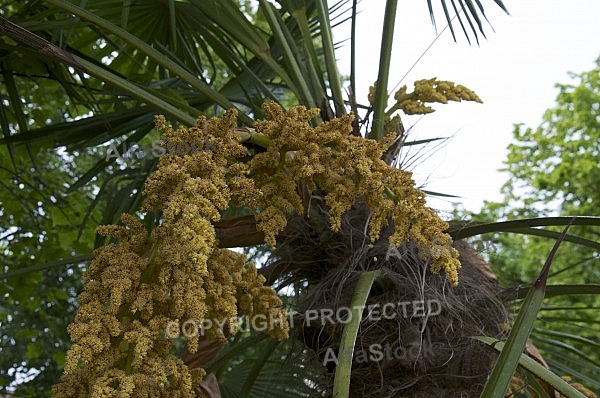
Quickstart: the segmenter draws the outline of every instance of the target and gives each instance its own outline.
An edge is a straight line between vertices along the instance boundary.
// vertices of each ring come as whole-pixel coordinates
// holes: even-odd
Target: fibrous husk
[[[480,335],[504,337],[509,315],[503,303],[498,297],[499,289],[493,273],[468,245],[454,244],[460,255],[459,285],[454,287],[443,273],[434,274],[429,270],[430,262],[421,258],[417,252],[403,251],[401,258],[389,254],[388,238],[394,225],[383,231],[379,239],[371,245],[367,230],[369,211],[360,203],[344,216],[341,230],[335,234],[326,227],[325,211],[315,198],[310,219],[299,217],[290,221],[284,239],[263,271],[270,280],[301,282],[308,286],[308,291],[294,320],[295,335],[318,355],[330,372],[336,370],[332,353],[337,357],[340,338],[345,323],[344,316],[350,306],[356,283],[363,272],[380,269],[381,275],[372,287],[356,339],[351,381],[351,397],[420,397],[479,396],[496,358],[495,351],[470,337]],[[382,309],[387,303],[386,316],[374,312],[369,316],[369,307]],[[373,354],[373,347],[382,354]],[[315,310],[319,315],[315,321]]]

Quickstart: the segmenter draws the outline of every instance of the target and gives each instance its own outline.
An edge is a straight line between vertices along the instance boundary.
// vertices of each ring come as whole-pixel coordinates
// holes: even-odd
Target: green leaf
[[[384,131],[385,111],[387,107],[388,95],[388,84],[390,68],[392,47],[396,16],[397,0],[387,0],[384,16],[383,25],[383,33],[380,53],[379,66],[377,78],[374,107],[373,126],[371,131],[368,137],[379,141],[383,139]]]
[[[93,23],[97,26],[108,31],[124,40],[145,54],[158,64],[173,72],[176,75],[216,103],[227,109],[235,107],[232,103],[219,93],[194,76],[184,68],[172,61],[143,41],[123,29],[96,15],[68,2],[60,0],[48,0],[48,2]],[[194,120],[190,121],[185,119],[178,119],[184,121],[193,126]],[[117,80],[114,76],[112,80]],[[252,120],[246,120],[247,123]],[[240,117],[244,117],[243,113]]]
[[[454,240],[458,240],[477,235],[495,232],[510,232],[554,238],[561,237],[559,232],[534,228],[542,226],[550,226],[567,225],[572,221],[574,225],[600,225],[600,217],[596,217],[576,216],[575,218],[571,217],[545,217],[524,219],[489,223],[468,221],[451,221],[449,232]],[[565,241],[577,243],[598,249],[600,249],[600,243],[598,242],[573,236],[567,235]]]
[[[560,244],[564,239],[573,220],[565,227],[561,236],[556,242],[545,263],[538,277],[531,288],[520,309],[507,340],[487,381],[481,395],[482,398],[503,398],[512,378],[524,349],[543,301],[544,297],[547,280],[551,264]]]
[[[555,389],[566,397],[571,398],[581,398],[585,396],[560,377],[544,367],[533,359],[526,355],[521,353],[518,360],[519,364],[530,372],[549,384]],[[503,342],[487,336],[476,336],[474,338],[485,343],[500,352],[504,351],[506,344]]]
[[[37,359],[43,351],[41,345],[38,343],[32,343],[27,345],[25,357],[28,360]]]
[[[63,352],[54,352],[52,356],[52,358],[60,368],[63,368],[65,364],[66,354]]]
[[[350,383],[353,355],[360,322],[362,318],[362,311],[368,298],[373,283],[377,279],[381,272],[380,270],[364,272],[360,277],[354,291],[351,303],[352,312],[350,321],[346,323],[343,330],[339,348],[338,363],[335,371],[333,391],[333,397],[340,398],[344,398],[349,396]]]
[[[67,215],[65,214],[64,209],[57,207],[53,207],[49,209],[52,222],[52,225],[56,227],[58,226],[62,226],[71,225],[71,222],[67,219]]]

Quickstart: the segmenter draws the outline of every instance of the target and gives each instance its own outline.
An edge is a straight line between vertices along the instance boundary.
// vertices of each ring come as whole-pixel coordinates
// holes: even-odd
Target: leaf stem
[[[343,330],[339,351],[338,362],[336,369],[334,378],[333,395],[334,398],[344,398],[349,396],[350,380],[352,368],[352,360],[354,352],[354,348],[362,316],[362,312],[370,292],[372,285],[382,271],[379,270],[362,273],[358,281],[352,298],[351,307],[352,309],[350,321],[346,324]]]
[[[385,109],[387,105],[388,94],[387,91],[391,59],[392,45],[393,41],[395,20],[397,5],[397,0],[388,0],[386,4],[383,29],[382,41],[380,55],[378,78],[377,80],[374,109],[373,126],[370,137],[378,141],[382,140],[384,135]]]

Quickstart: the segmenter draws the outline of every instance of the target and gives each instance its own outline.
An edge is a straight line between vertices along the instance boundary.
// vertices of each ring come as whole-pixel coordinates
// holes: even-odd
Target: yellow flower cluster
[[[406,115],[415,114],[424,114],[434,112],[434,109],[424,104],[436,102],[445,104],[449,101],[455,101],[460,102],[461,100],[472,101],[482,103],[481,99],[471,90],[461,85],[456,85],[452,82],[448,81],[440,81],[435,78],[415,81],[415,90],[411,93],[407,93],[407,86],[403,86],[395,93],[394,98],[397,102],[393,109],[401,109]]]
[[[266,152],[257,154],[250,162],[251,170],[271,170],[257,175],[253,179],[264,195],[258,200],[264,210],[257,218],[269,244],[275,245],[274,237],[286,226],[285,214],[293,210],[299,214],[303,213],[301,200],[295,188],[298,181],[306,185],[310,191],[319,188],[326,192],[325,200],[329,208],[332,230],[339,230],[342,214],[349,210],[358,198],[363,198],[372,212],[369,229],[372,240],[378,239],[380,230],[388,224],[388,216],[394,221],[395,231],[389,240],[398,246],[407,239],[430,246],[435,238],[444,240],[450,249],[451,237],[443,232],[448,226],[436,213],[425,205],[424,193],[416,188],[410,172],[389,166],[380,158],[393,138],[392,134],[380,142],[350,135],[353,114],[311,127],[310,120],[318,114],[318,110],[298,107],[285,111],[276,103],[266,103],[263,107],[268,120],[255,122],[255,130],[271,139]],[[460,266],[457,250],[452,249],[433,254],[432,272],[437,272],[443,268],[452,284],[458,283],[457,271]]]
[[[562,376],[561,378],[567,382],[574,388],[584,395],[587,398],[597,398],[597,395],[592,391],[581,384],[580,383],[572,382],[572,378],[569,376]]]
[[[248,316],[260,314],[270,319],[279,319],[268,332],[279,339],[287,337],[289,327],[280,300],[271,288],[263,286],[265,279],[257,275],[254,265],[245,266],[245,256],[225,249],[218,248],[213,222],[220,220],[220,212],[230,205],[243,205],[254,208],[260,193],[247,176],[248,166],[235,160],[246,153],[235,132],[236,114],[232,111],[219,118],[210,119],[200,118],[194,127],[174,132],[166,123],[163,117],[156,117],[157,126],[174,146],[181,142],[204,142],[205,136],[212,144],[214,151],[204,151],[190,155],[161,157],[157,170],[146,180],[145,191],[147,199],[142,208],[143,212],[162,211],[162,223],[149,233],[136,217],[125,214],[121,216],[125,227],[115,225],[99,227],[98,233],[121,240],[96,251],[94,260],[85,274],[84,291],[79,295],[81,306],[69,331],[73,344],[68,353],[62,380],[54,388],[54,395],[62,397],[88,396],[93,397],[193,397],[192,387],[200,381],[202,371],[192,374],[183,362],[170,353],[173,343],[166,329],[168,325],[183,324],[189,319],[200,325],[203,319],[217,320],[213,324],[224,324],[225,331],[216,326],[207,330],[206,337],[226,341],[225,334],[236,332],[238,309]],[[190,353],[197,350],[198,338],[189,338],[187,343]]]
[[[171,396],[194,397],[191,393],[181,393],[192,389],[192,376],[182,361],[169,353],[171,342],[162,337],[163,326],[169,318],[169,299],[166,293],[154,288],[148,282],[149,271],[153,268],[155,259],[147,252],[151,249],[145,228],[138,219],[125,213],[121,219],[127,227],[111,226],[99,227],[99,233],[119,238],[122,243],[109,245],[96,251],[94,260],[84,275],[84,291],[79,295],[80,305],[74,322],[68,328],[73,344],[67,355],[64,373],[60,383],[54,386],[54,395],[61,397],[80,397],[151,396],[164,397]]]
[[[210,141],[212,149],[191,154],[162,157],[155,172],[145,182],[143,212],[162,212],[162,222],[149,233],[137,217],[124,214],[122,220],[125,226],[102,226],[98,232],[121,241],[96,251],[94,260],[85,274],[84,290],[80,296],[81,306],[69,330],[73,344],[68,354],[63,377],[53,390],[57,396],[190,397],[202,373],[192,375],[182,361],[171,354],[170,326],[192,320],[199,324],[206,318],[225,326],[206,330],[208,338],[224,341],[227,334],[236,332],[238,313],[253,317],[259,314],[269,319],[269,333],[279,339],[287,337],[289,327],[280,300],[251,263],[247,266],[245,256],[219,247],[214,225],[229,206],[242,207],[254,213],[258,229],[264,233],[266,243],[276,246],[276,237],[286,226],[289,213],[303,214],[304,208],[296,187],[301,183],[310,190],[320,189],[325,192],[333,231],[340,228],[342,215],[361,197],[372,211],[369,227],[370,235],[374,241],[391,218],[396,229],[389,240],[398,245],[407,240],[429,245],[435,238],[451,239],[443,231],[448,227],[425,203],[424,194],[416,188],[409,172],[389,166],[380,158],[394,137],[379,142],[350,135],[352,114],[314,127],[310,123],[319,111],[299,107],[285,111],[276,103],[266,103],[263,108],[268,119],[255,122],[254,133],[261,138],[266,150],[248,158],[248,151],[240,142],[242,135],[236,129],[236,111],[229,111],[219,118],[199,118],[195,126],[174,131],[161,116],[155,119],[157,127],[172,145]],[[453,250],[435,256],[431,268],[436,273],[443,267],[451,283],[457,283],[458,253]],[[187,340],[189,351],[196,352],[197,338]]]
[[[526,389],[530,384],[519,372],[515,372],[512,376],[511,381],[508,388],[507,394],[510,394],[511,396],[522,395],[526,395]],[[597,395],[591,390],[579,383],[573,382],[571,376],[562,376],[561,378],[568,383],[575,389],[581,393],[581,395],[587,398],[597,398]],[[556,390],[548,384],[542,382],[542,386],[550,396],[555,396],[558,394],[555,394]],[[564,395],[559,395],[562,397]]]

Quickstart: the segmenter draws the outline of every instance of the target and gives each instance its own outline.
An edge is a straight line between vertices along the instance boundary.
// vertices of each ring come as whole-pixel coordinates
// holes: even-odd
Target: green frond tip
[[[493,30],[493,28],[486,15],[484,7],[480,0],[459,0],[458,3],[453,0],[449,1],[455,14],[451,15],[447,4],[447,0],[440,0],[445,18],[455,43],[457,39],[452,23],[454,19],[458,19],[458,21],[467,41],[471,44],[471,40],[469,36],[469,32],[463,20],[466,19],[468,25],[476,41],[479,45],[478,31],[485,37],[485,33],[482,22],[482,16]],[[431,0],[427,0],[427,4],[433,27],[437,30],[434,12]],[[501,0],[494,0],[494,3],[499,7],[507,14],[509,14],[508,10]]]
[[[432,103],[436,102],[445,104],[449,101],[454,101],[459,102],[463,100],[482,103],[482,100],[471,90],[461,85],[455,85],[455,83],[448,81],[440,81],[435,78],[430,79],[425,79],[416,81],[414,91],[407,94],[407,86],[403,86],[395,93],[394,98],[397,102],[387,113],[390,113],[400,109],[407,115],[420,114],[424,114],[434,112],[434,109],[426,105],[426,103]]]

